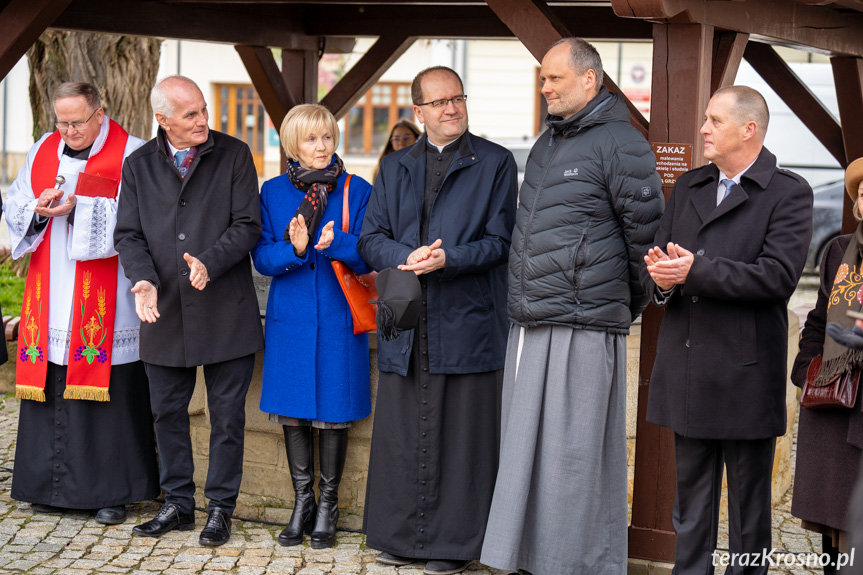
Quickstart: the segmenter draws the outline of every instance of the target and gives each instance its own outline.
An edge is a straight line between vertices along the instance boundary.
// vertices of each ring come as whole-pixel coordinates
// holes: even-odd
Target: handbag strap
[[[345,181],[343,193],[342,222],[342,231],[347,233],[349,230],[349,187],[352,176],[352,174],[347,174]]]

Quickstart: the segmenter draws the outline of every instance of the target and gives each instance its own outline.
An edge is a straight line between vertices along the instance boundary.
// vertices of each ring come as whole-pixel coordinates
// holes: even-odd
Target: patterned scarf
[[[843,256],[842,262],[835,276],[829,298],[827,314],[827,323],[835,323],[849,329],[854,326],[855,320],[845,314],[847,310],[860,311],[863,307],[863,274],[861,274],[861,255],[863,255],[863,221],[858,226]],[[852,368],[863,365],[863,351],[853,350],[840,344],[825,334],[822,367],[816,382],[821,383],[828,381],[835,375],[848,371]]]
[[[306,224],[310,238],[312,243],[326,207],[328,196],[336,186],[338,178],[345,171],[343,163],[337,154],[333,154],[333,159],[328,167],[322,170],[316,170],[304,168],[292,160],[288,161],[287,173],[293,185],[299,190],[306,193],[294,217],[302,215]],[[291,241],[287,227],[284,234],[285,241]]]

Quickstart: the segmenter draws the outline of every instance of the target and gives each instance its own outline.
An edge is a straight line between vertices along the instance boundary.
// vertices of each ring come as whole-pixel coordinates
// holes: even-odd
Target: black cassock
[[[97,509],[155,498],[160,493],[152,417],[150,407],[148,381],[141,361],[112,366],[109,386],[110,402],[63,399],[66,379],[66,366],[48,363],[45,403],[21,399],[11,497],[16,500],[73,509]]]
[[[425,338],[419,332],[415,338],[410,366],[406,377],[381,371],[379,378],[366,496],[364,527],[367,546],[410,558],[466,560],[479,559],[497,473],[499,441],[499,402],[502,371],[458,375],[429,373]]]

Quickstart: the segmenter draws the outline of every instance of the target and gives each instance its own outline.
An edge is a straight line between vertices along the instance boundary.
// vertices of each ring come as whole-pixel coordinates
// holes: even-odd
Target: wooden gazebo
[[[349,50],[355,37],[378,37],[377,41],[322,101],[338,118],[345,114],[417,38],[518,38],[538,61],[552,43],[565,36],[580,36],[590,40],[652,40],[654,48],[650,123],[630,103],[631,121],[651,142],[692,144],[692,166],[704,164],[698,131],[709,96],[715,89],[733,82],[742,58],[746,59],[843,167],[863,154],[863,0],[613,0],[609,1],[473,0],[0,0],[0,76],[5,76],[46,28],[222,42],[234,44],[270,117],[277,126],[292,105],[317,100],[317,64],[324,52]],[[672,562],[675,544],[671,516],[675,488],[672,432],[644,422],[644,414],[661,313],[650,307],[645,313],[642,327],[635,476],[629,543],[630,557]],[[770,44],[792,46],[829,55],[833,70],[841,122],[836,120],[775,52]],[[282,48],[281,68],[274,59],[270,48]],[[853,221],[845,221],[845,230],[854,229]],[[618,90],[609,79],[605,79],[610,90]]]

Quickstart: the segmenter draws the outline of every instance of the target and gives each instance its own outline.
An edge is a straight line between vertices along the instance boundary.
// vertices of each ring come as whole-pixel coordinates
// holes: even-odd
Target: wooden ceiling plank
[[[353,106],[389,68],[415,41],[415,37],[405,36],[399,33],[391,33],[378,39],[375,43],[357,63],[351,68],[322,100],[321,104],[325,106],[338,118],[343,117]]]
[[[834,157],[841,163],[845,160],[845,148],[840,125],[830,112],[799,78],[770,45],[749,41],[743,56],[755,70]]]
[[[5,77],[31,46],[47,28],[51,26],[58,17],[70,4],[70,0],[10,0],[0,12],[0,78]]]
[[[711,94],[722,87],[733,85],[749,38],[748,34],[729,31],[715,31],[714,36],[713,61],[711,84]]]

